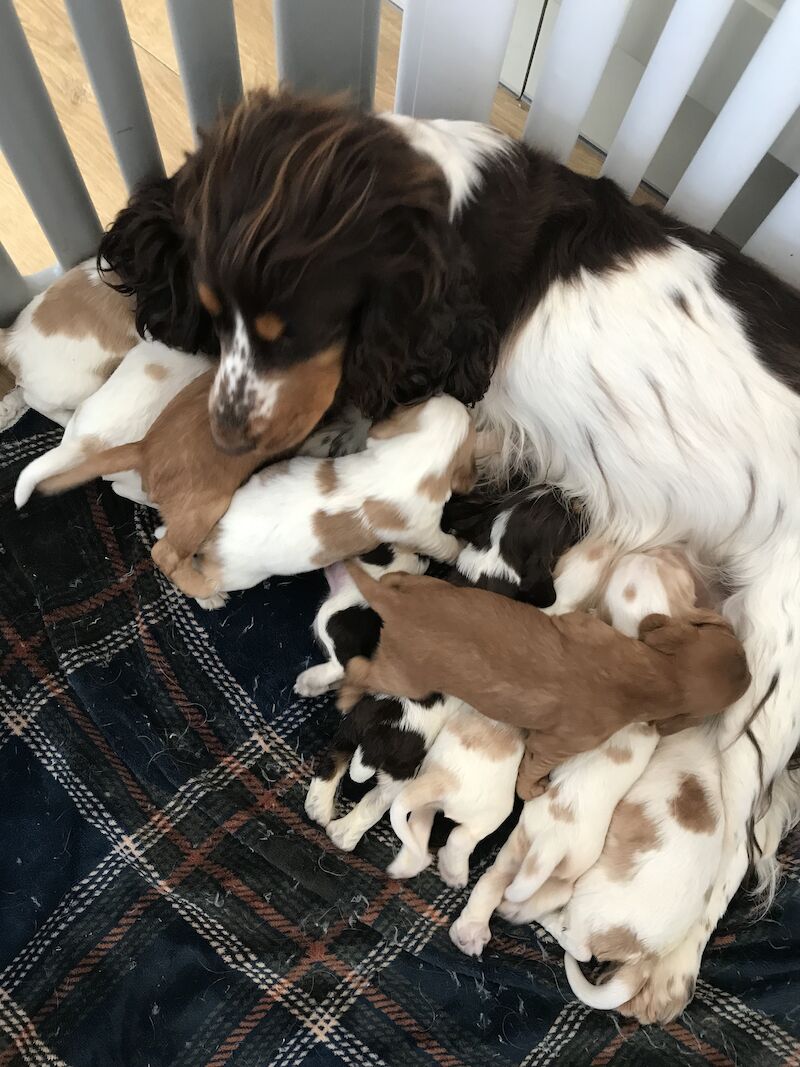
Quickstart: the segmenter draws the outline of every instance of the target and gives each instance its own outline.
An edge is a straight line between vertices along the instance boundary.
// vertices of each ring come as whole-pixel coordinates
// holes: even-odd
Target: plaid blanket
[[[743,894],[709,946],[695,999],[685,1015],[662,1031],[590,1011],[570,997],[557,947],[533,930],[497,923],[483,962],[463,957],[448,940],[448,929],[465,895],[443,886],[431,871],[404,885],[384,875],[394,844],[385,824],[370,833],[351,857],[338,853],[302,812],[310,759],[332,730],[337,715],[329,699],[301,700],[291,692],[296,673],[316,656],[308,628],[324,586],[319,575],[277,581],[233,598],[225,611],[206,614],[171,588],[150,563],[153,517],[96,483],[58,498],[36,500],[18,515],[9,499],[20,466],[58,440],[60,431],[30,414],[1,438],[0,484],[0,1067],[23,1064],[176,1067],[268,1065],[412,1065],[727,1064],[800,1064],[798,835],[784,845],[785,879],[770,917],[754,922]],[[474,867],[479,874],[491,852],[484,846]]]

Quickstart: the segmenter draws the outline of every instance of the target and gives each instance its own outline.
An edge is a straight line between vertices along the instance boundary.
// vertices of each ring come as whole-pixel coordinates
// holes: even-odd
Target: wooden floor
[[[106,224],[125,201],[126,193],[62,0],[15,0],[15,5],[59,117],[102,222]],[[192,141],[164,0],[122,0],[167,171],[172,171],[180,164]],[[4,160],[0,160],[0,237],[23,275],[52,265],[55,257]],[[273,41],[272,4],[267,0],[234,0],[244,87],[278,84]],[[383,0],[375,104],[377,110],[390,110],[393,104],[402,14],[387,0]],[[501,129],[516,136],[522,132],[527,108],[501,87],[496,97],[491,121]],[[597,174],[602,156],[579,143],[569,163],[581,173]]]

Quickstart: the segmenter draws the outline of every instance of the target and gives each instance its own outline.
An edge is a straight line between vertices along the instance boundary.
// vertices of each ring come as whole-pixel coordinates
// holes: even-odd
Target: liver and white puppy
[[[61,456],[57,473],[36,479],[36,487],[47,493],[62,491],[97,477],[133,470],[140,477],[144,494],[161,513],[166,529],[152,551],[154,561],[169,578],[183,566],[191,569],[191,559],[227,509],[235,491],[255,469],[281,449],[300,445],[308,394],[299,388],[297,368],[274,373],[271,418],[260,421],[261,435],[251,450],[236,454],[223,453],[215,443],[208,414],[209,392],[215,371],[205,369],[170,399],[140,439],[105,449],[102,440],[84,440],[80,453],[67,464]],[[210,593],[204,598],[208,606],[222,602],[220,596]],[[336,363],[331,357],[331,374]]]
[[[466,885],[469,875],[469,858],[479,842],[500,827],[513,811],[517,773],[524,749],[523,732],[517,728],[490,720],[466,704],[456,701],[456,706],[442,726],[423,762],[418,776],[403,788],[392,803],[390,814],[392,825],[402,844],[401,850],[386,872],[396,878],[412,877],[431,863],[429,837],[437,810],[457,823],[438,855],[438,869],[443,881],[454,888]]]
[[[531,488],[522,488],[500,497],[477,492],[465,497],[454,497],[446,507],[442,522],[443,528],[467,542],[456,562],[457,573],[450,573],[449,580],[459,584],[458,575],[475,586],[528,602],[543,608],[552,604],[555,599],[553,572],[558,560],[583,534],[580,510],[565,500],[559,492],[547,486]]]
[[[0,363],[12,372],[26,404],[62,425],[66,425],[73,411],[104,383],[139,339],[135,328],[133,300],[109,288],[99,277],[92,261],[87,261],[68,271],[25,307],[11,327],[0,331]]]
[[[571,899],[562,912],[539,920],[565,947],[567,975],[574,994],[594,1008],[622,1008],[638,994],[658,960],[680,944],[692,927],[697,910],[712,893],[721,858],[724,832],[718,754],[715,740],[705,727],[697,727],[662,739],[644,773],[614,812],[602,856],[577,882]],[[593,958],[622,963],[611,980],[595,987],[584,977],[576,961]],[[682,876],[678,883],[669,880],[676,861],[681,865]],[[693,976],[687,976],[685,1002],[693,995]]]
[[[211,361],[201,356],[185,354],[156,342],[138,341],[104,384],[80,403],[68,421],[60,444],[28,464],[19,475],[13,499],[18,508],[23,506],[40,483],[80,465],[90,453],[136,441],[146,434],[167,405],[188,385],[211,367]],[[119,494],[141,503],[149,503],[137,471],[122,469],[106,476]],[[121,300],[112,290],[100,284],[100,289]]]
[[[621,728],[641,718],[660,723],[678,716],[702,717],[721,712],[744,692],[750,680],[744,653],[729,624],[716,613],[695,609],[686,620],[651,614],[639,626],[640,641],[629,638],[593,616],[578,612],[552,617],[533,607],[478,589],[458,588],[425,576],[388,575],[379,583],[354,569],[352,577],[383,622],[378,649],[370,661],[356,657],[349,663],[339,702],[343,708],[363,691],[378,691],[417,698],[435,690],[456,695],[493,718],[529,731],[517,789],[524,800],[544,790],[540,780],[565,759],[596,747]]]
[[[467,409],[451,397],[442,396],[396,411],[390,418],[372,426],[364,452],[327,460],[300,457],[274,464],[253,477],[235,493],[227,512],[197,552],[197,557],[169,574],[186,594],[203,597],[252,586],[273,575],[300,573],[368,552],[387,540],[444,561],[454,560],[460,548],[458,540],[440,529],[442,509],[454,491],[468,491],[475,479],[475,435]]]

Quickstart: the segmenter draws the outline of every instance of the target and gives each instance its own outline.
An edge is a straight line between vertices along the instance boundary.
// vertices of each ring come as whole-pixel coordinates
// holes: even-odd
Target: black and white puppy
[[[420,702],[378,695],[367,695],[343,717],[331,743],[320,758],[306,798],[306,811],[308,816],[326,828],[332,841],[343,850],[351,851],[366,831],[381,819],[406,781],[414,777],[426,753],[445,721],[460,704],[457,699],[434,694]],[[381,619],[364,601],[342,563],[326,569],[330,592],[313,621],[315,636],[329,657],[325,663],[308,668],[298,678],[294,689],[302,695],[317,695],[335,687],[342,678],[347,661],[354,656],[371,656],[378,645]],[[428,564],[414,553],[396,546],[382,545],[357,561],[366,571],[376,577],[395,571],[423,574]],[[354,781],[364,782],[377,774],[377,784],[342,818],[334,820],[336,791],[348,768]]]
[[[556,598],[553,580],[553,570],[559,558],[583,536],[582,510],[576,501],[567,501],[559,491],[549,485],[516,489],[499,498],[478,492],[451,498],[444,510],[442,527],[466,543],[448,577],[453,582],[465,582],[544,608],[551,606]]]

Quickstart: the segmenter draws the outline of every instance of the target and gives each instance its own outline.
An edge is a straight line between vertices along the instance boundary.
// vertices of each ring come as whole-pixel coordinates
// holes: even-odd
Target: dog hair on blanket
[[[152,548],[153,560],[170,579],[192,557],[227,509],[234,492],[256,468],[280,451],[300,445],[308,404],[326,410],[338,379],[340,354],[324,353],[325,366],[318,369],[315,379],[320,395],[310,397],[303,385],[303,372],[294,367],[274,374],[275,397],[270,418],[262,420],[260,435],[251,450],[233,456],[218,449],[212,433],[208,409],[210,388],[216,371],[205,370],[169,401],[141,439],[106,449],[95,439],[84,440],[82,455],[67,468],[60,462],[59,472],[40,478],[34,486],[46,494],[63,491],[97,477],[135,470],[140,477],[144,494],[160,512],[167,532]]]
[[[441,531],[441,510],[454,491],[468,492],[475,479],[475,432],[467,409],[453,397],[439,396],[410,407],[401,408],[369,430],[366,450],[334,459],[295,458],[274,464],[255,475],[235,493],[227,512],[199,549],[194,560],[187,560],[170,576],[186,594],[208,598],[222,592],[247,588],[275,574],[296,574],[366,553],[388,540],[442,561],[454,561],[461,546],[455,537]]]
[[[696,609],[686,618],[675,620],[663,615],[649,615],[640,623],[638,640],[623,635],[595,616],[577,612],[552,617],[533,607],[479,589],[459,588],[429,577],[392,574],[377,582],[355,567],[350,573],[368,603],[378,612],[383,623],[377,653],[369,660],[357,656],[349,662],[339,699],[341,708],[350,707],[365,690],[418,698],[435,691],[457,696],[490,717],[529,731],[517,790],[525,800],[542,791],[541,781],[552,768],[577,753],[590,750],[630,723],[641,720],[659,722],[678,716],[705,717],[723,711],[746,690],[750,677],[743,650],[728,622],[714,612]]]

